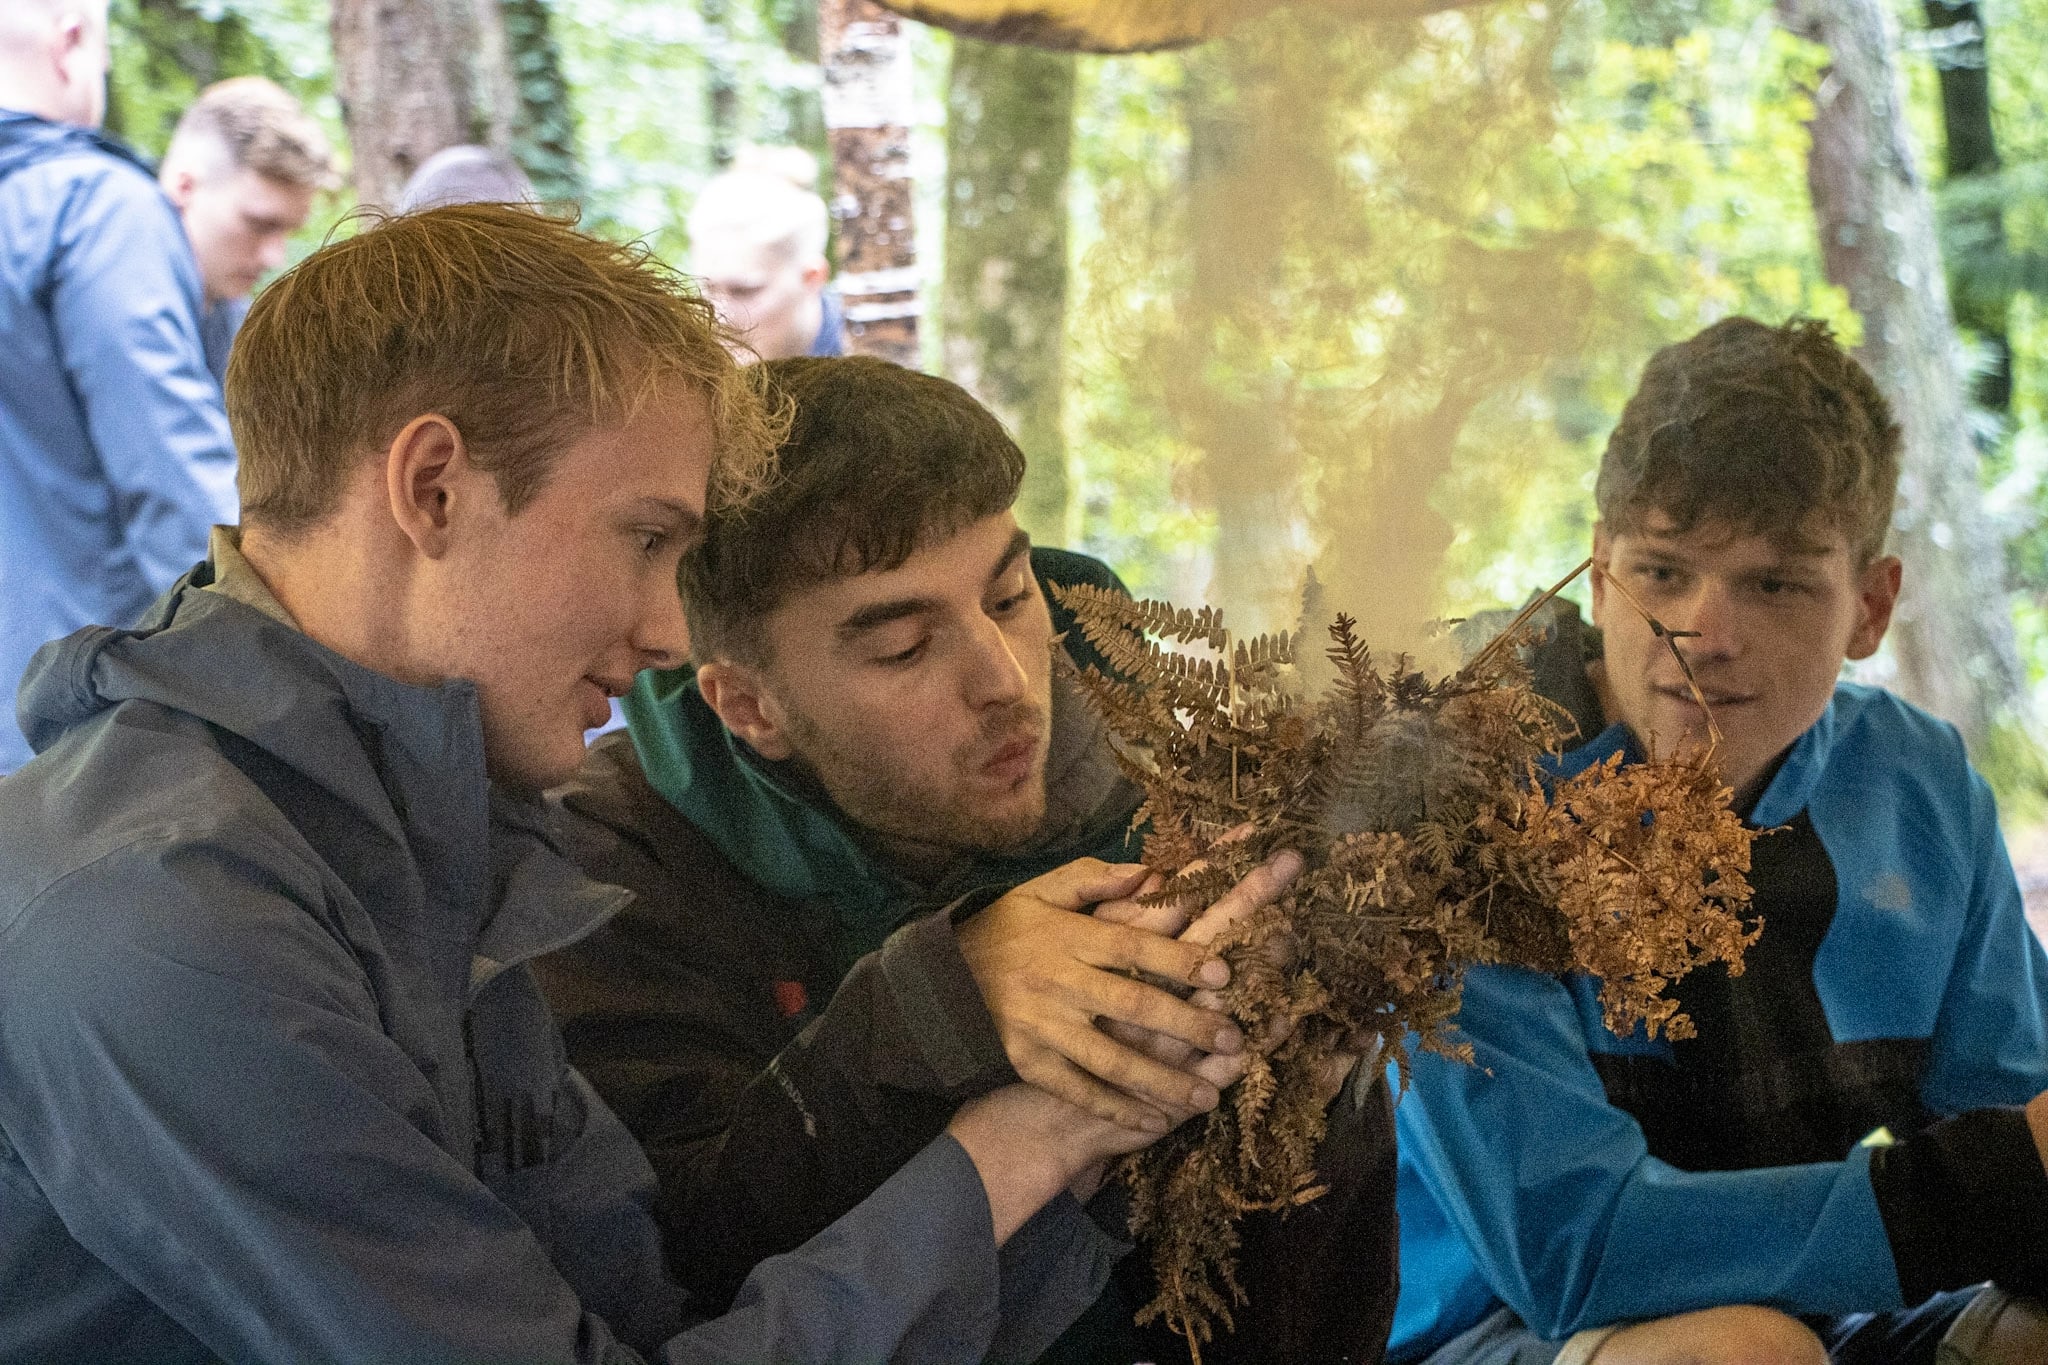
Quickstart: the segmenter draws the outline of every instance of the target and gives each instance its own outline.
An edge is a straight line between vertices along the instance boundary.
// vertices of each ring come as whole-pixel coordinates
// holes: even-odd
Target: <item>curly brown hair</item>
[[[1706,521],[1792,543],[1808,544],[1839,531],[1861,564],[1880,555],[1891,518],[1899,472],[1900,430],[1870,374],[1840,346],[1824,321],[1798,317],[1776,328],[1742,316],[1720,321],[1652,356],[1605,449],[1594,493],[1601,520],[1613,531],[1638,531],[1652,512],[1665,514],[1681,534]]]

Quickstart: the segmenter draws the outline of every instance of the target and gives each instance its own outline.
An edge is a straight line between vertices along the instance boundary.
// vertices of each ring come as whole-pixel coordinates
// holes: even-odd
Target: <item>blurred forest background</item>
[[[1395,22],[1284,10],[1183,50],[1111,57],[996,45],[905,21],[898,32],[915,240],[899,232],[892,268],[916,272],[915,356],[971,386],[1012,424],[1032,463],[1021,515],[1038,539],[1102,555],[1141,593],[1222,604],[1244,630],[1291,626],[1309,566],[1376,644],[1415,644],[1422,620],[1519,602],[1587,554],[1593,472],[1605,438],[1649,353],[1728,313],[1829,318],[1912,411],[1898,536],[1917,595],[1889,651],[1867,670],[1960,723],[2012,811],[2039,813],[2045,782],[2037,739],[2048,656],[2048,0],[1558,0],[1503,0]],[[685,261],[684,219],[697,188],[747,143],[797,142],[820,155],[822,192],[849,229],[861,212],[834,171],[826,121],[835,0],[411,0],[422,21],[461,21],[414,37],[458,54],[462,135],[511,149],[549,199],[580,204],[586,224]],[[153,156],[198,87],[229,74],[264,73],[300,94],[358,156],[354,187],[324,204],[298,246],[307,251],[380,183],[364,147],[430,124],[428,112],[344,107],[337,92],[367,87],[337,16],[365,0],[117,0],[110,129]]]

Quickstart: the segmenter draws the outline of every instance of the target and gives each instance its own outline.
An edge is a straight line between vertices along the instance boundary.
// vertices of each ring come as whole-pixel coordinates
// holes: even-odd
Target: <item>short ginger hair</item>
[[[1639,531],[1650,514],[1662,512],[1681,534],[1706,521],[1787,543],[1810,544],[1815,535],[1839,531],[1860,564],[1881,555],[1897,492],[1901,432],[1871,375],[1839,345],[1825,322],[1799,317],[1777,327],[1733,316],[1653,355],[1608,442],[1598,474],[1594,496],[1602,522],[1617,532]]]
[[[184,155],[205,155],[197,149],[203,142],[225,154],[227,169],[245,169],[298,188],[328,191],[339,184],[333,152],[322,128],[291,94],[270,80],[253,75],[222,80],[205,88],[179,119],[165,160]]]
[[[425,413],[443,414],[461,431],[474,464],[492,474],[506,509],[517,514],[539,493],[558,455],[581,434],[626,421],[658,387],[680,385],[705,399],[713,429],[713,490],[727,503],[744,499],[781,436],[780,424],[733,359],[711,306],[641,245],[618,245],[580,232],[567,220],[508,205],[446,206],[400,216],[366,215],[370,226],[309,256],[257,296],[233,350],[223,390],[237,446],[243,520],[285,537],[311,529],[336,511],[357,464],[386,448],[406,423]]]
[[[788,408],[789,426],[764,487],[744,499],[713,498],[702,537],[679,564],[678,582],[699,663],[723,658],[759,666],[770,662],[763,624],[781,604],[808,587],[899,567],[915,553],[1014,505],[1025,469],[1025,457],[998,419],[957,384],[870,356],[777,358],[751,367],[771,401]]]

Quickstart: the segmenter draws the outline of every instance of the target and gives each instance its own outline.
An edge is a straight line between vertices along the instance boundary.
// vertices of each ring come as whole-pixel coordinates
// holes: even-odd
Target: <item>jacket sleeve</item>
[[[1397,1108],[1398,1141],[1468,1248],[1491,1290],[1541,1336],[1558,1339],[1584,1328],[1658,1317],[1726,1303],[1759,1303],[1797,1314],[1899,1308],[1900,1287],[1868,1174],[1869,1151],[1860,1148],[1843,1162],[1720,1172],[1685,1172],[1652,1158],[1636,1120],[1607,1101],[1568,990],[1557,978],[1514,967],[1486,966],[1469,970],[1458,1028],[1475,1050],[1475,1066],[1417,1051],[1411,1087]]]
[[[139,170],[110,166],[81,184],[60,221],[50,280],[52,321],[62,364],[79,399],[131,553],[144,577],[159,593],[205,555],[209,526],[238,521],[234,449],[219,389],[207,368],[198,323],[199,279],[177,213]]]
[[[433,1138],[450,1120],[417,1063],[384,1027],[361,966],[324,926],[318,884],[294,884],[290,861],[190,845],[124,848],[51,888],[9,935],[0,1011],[0,1132],[71,1238],[221,1358],[301,1363],[342,1360],[632,1362],[641,1359],[580,1303],[527,1223]],[[875,1199],[807,1245],[756,1269],[736,1311],[657,1346],[666,1361],[947,1361],[975,1358],[995,1330],[999,1283],[986,1199],[966,1155],[947,1139],[910,1161]],[[597,1202],[629,1209],[645,1188],[590,1190]]]
[[[1971,881],[1965,919],[1935,1025],[1921,1096],[1932,1114],[1950,1115],[1987,1105],[2021,1105],[2048,1088],[2048,957],[2026,920],[2022,898],[1998,824],[1992,794],[1981,776],[1969,773],[1972,840]]]
[[[615,767],[594,766],[564,800],[564,831],[578,861],[591,875],[636,891],[639,901],[586,940],[535,965],[562,1025],[570,1056],[646,1148],[656,1171],[672,1267],[692,1293],[712,1308],[730,1302],[750,1269],[766,1257],[794,1248],[850,1209],[939,1134],[961,1102],[1016,1079],[953,935],[953,915],[935,914],[914,921],[856,965],[800,1034],[774,1010],[771,975],[779,961],[774,925],[794,912],[741,877],[622,760]]]
[[[1988,1279],[2037,1295],[2048,1291],[2048,1174],[2020,1107],[2048,1087],[2048,960],[2030,926],[1996,819],[1992,795],[1980,775],[1970,773],[1970,798],[1974,849],[1965,919],[1933,1034],[1921,1091],[1926,1108],[1942,1120],[1873,1154],[1872,1177],[1907,1302]]]

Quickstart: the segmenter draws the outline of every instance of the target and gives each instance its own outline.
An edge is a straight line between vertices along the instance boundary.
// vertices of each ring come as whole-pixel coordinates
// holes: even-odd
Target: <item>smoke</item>
[[[1443,565],[1456,533],[1435,498],[1455,456],[1497,462],[1501,479],[1516,477],[1516,394],[1582,347],[1593,298],[1594,232],[1570,211],[1570,182],[1552,148],[1557,97],[1551,72],[1566,19],[1563,7],[1505,5],[1437,15],[1420,21],[1369,23],[1306,10],[1282,11],[1182,57],[1173,97],[1172,193],[1141,179],[1103,192],[1094,297],[1126,300],[1122,311],[1098,319],[1126,390],[1195,457],[1191,492],[1214,509],[1214,549],[1204,599],[1223,608],[1238,634],[1290,628],[1300,614],[1303,576],[1313,565],[1330,611],[1347,611],[1379,654],[1405,649],[1441,666],[1448,646],[1431,647],[1430,621],[1458,605],[1440,600]]]

